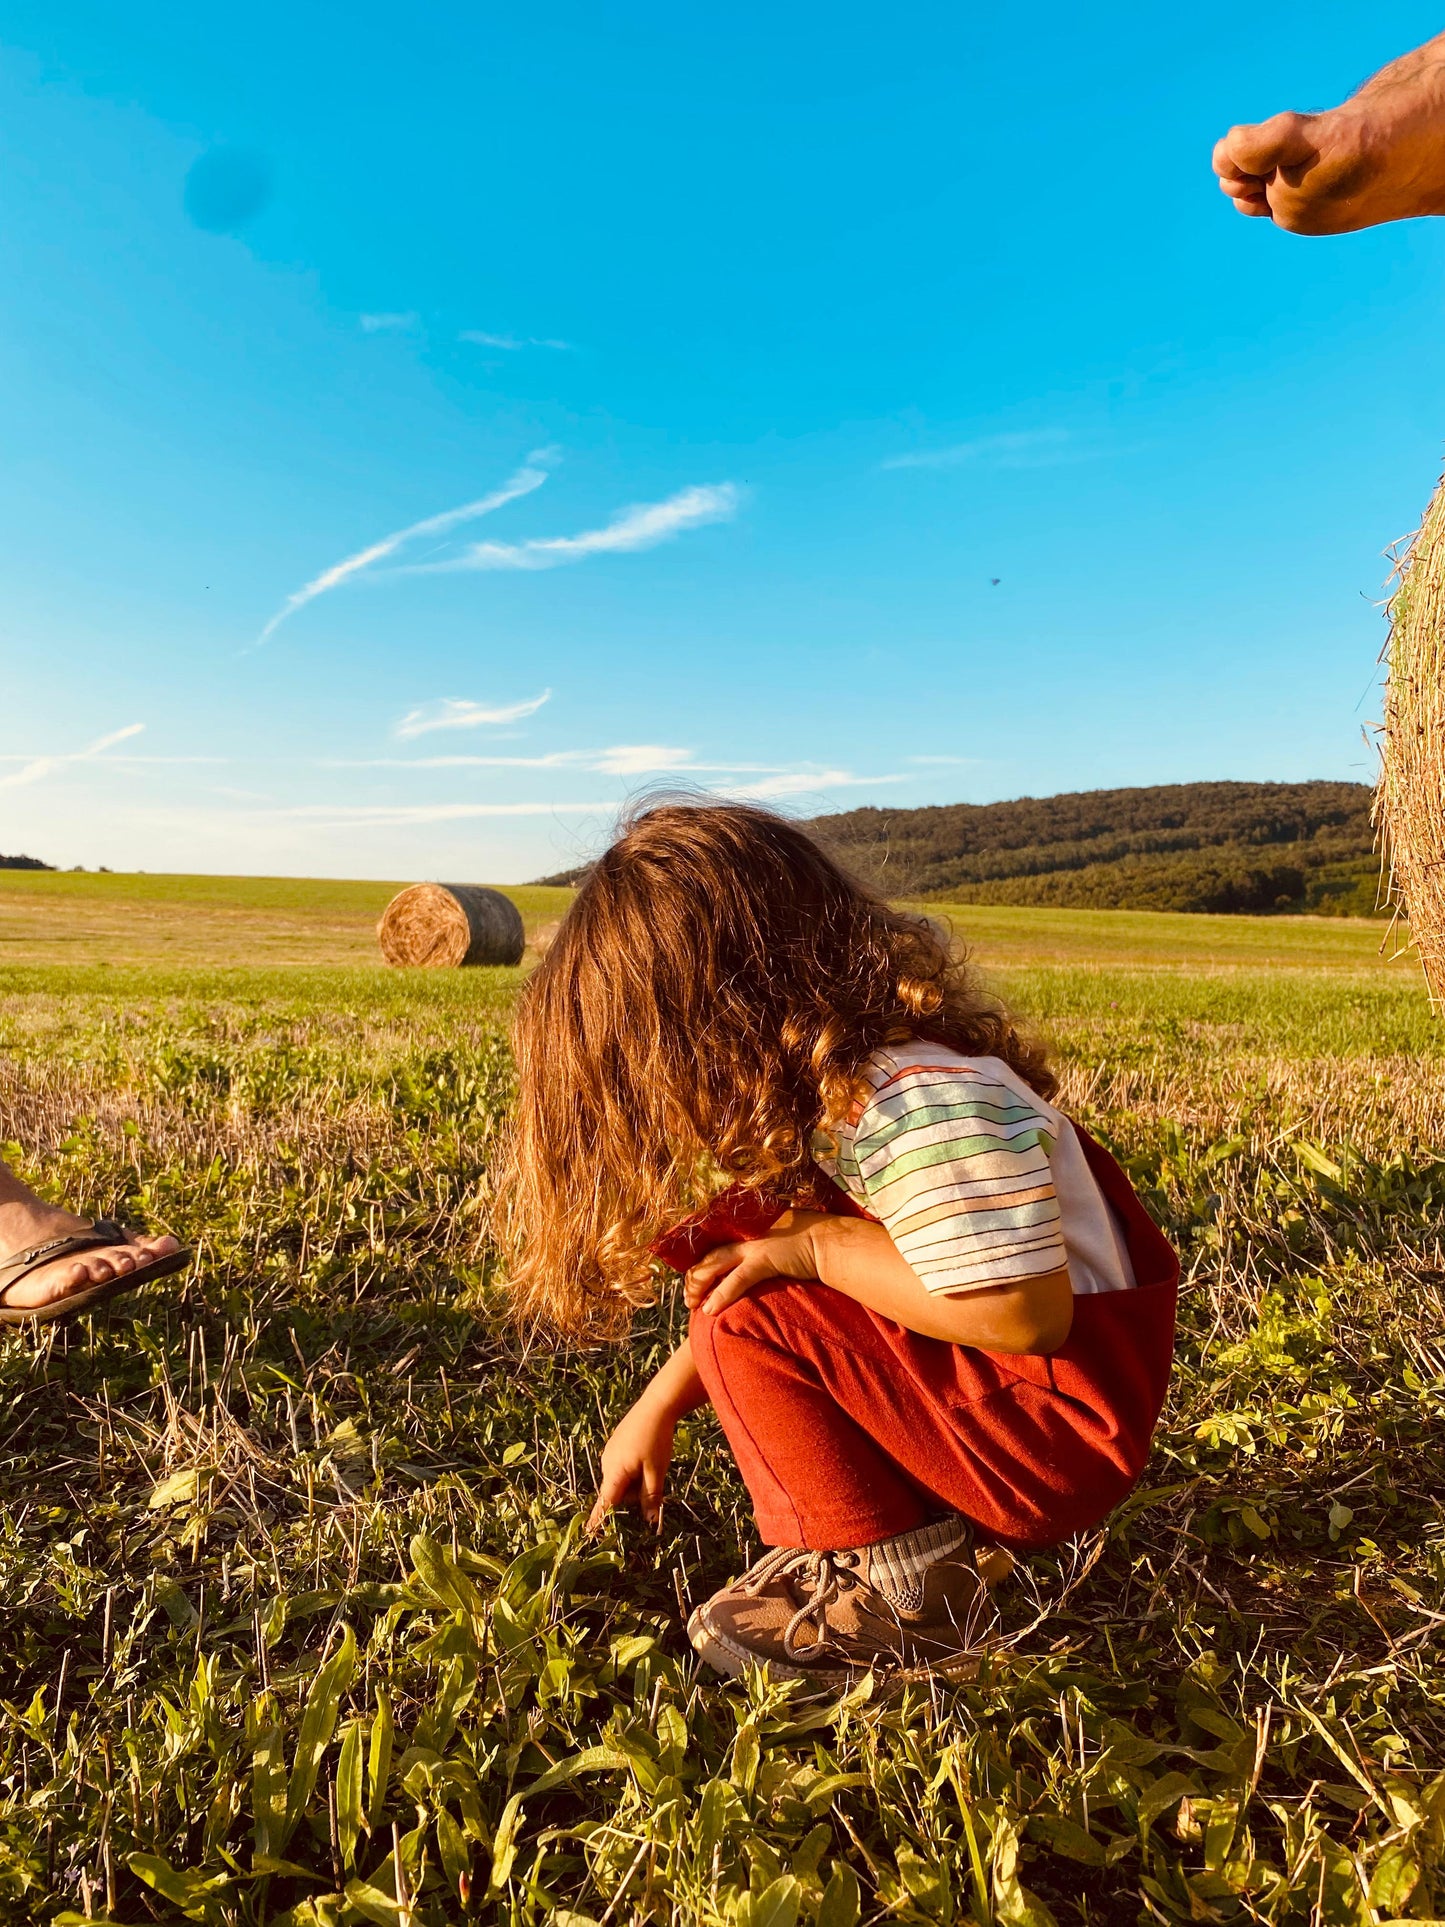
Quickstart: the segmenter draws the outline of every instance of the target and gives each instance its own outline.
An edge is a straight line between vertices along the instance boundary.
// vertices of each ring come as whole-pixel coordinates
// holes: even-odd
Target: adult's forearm
[[[1357,90],[1356,99],[1377,95],[1400,85],[1416,86],[1430,68],[1445,69],[1445,32],[1389,63],[1373,75]]]

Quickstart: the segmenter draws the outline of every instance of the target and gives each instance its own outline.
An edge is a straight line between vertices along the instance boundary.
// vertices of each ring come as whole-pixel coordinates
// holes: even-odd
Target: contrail
[[[518,543],[474,542],[457,555],[438,562],[398,565],[387,574],[424,574],[496,570],[544,570],[578,561],[595,554],[633,552],[656,546],[687,530],[733,517],[743,496],[735,484],[727,484],[689,487],[659,503],[642,504],[623,510],[603,528],[568,537],[534,538]]]
[[[294,612],[376,564],[418,537],[447,533],[456,527],[489,514],[541,486],[549,477],[543,463],[554,457],[550,449],[535,452],[502,487],[477,500],[427,518],[394,533],[330,567],[290,596],[260,632],[251,648],[260,648]]]
[[[137,723],[122,728],[99,739],[82,750],[62,753],[35,758],[13,773],[0,777],[0,786],[7,787],[19,786],[41,779],[59,767],[96,758],[110,748],[143,732],[145,725]]]

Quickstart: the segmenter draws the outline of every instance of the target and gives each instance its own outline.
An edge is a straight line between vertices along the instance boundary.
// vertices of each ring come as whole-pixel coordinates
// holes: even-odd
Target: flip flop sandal
[[[189,1265],[194,1254],[188,1247],[138,1265],[136,1269],[39,1306],[6,1306],[3,1298],[10,1287],[46,1265],[95,1250],[129,1245],[132,1241],[124,1228],[116,1221],[97,1218],[87,1230],[49,1240],[0,1260],[0,1327],[47,1323],[85,1311],[117,1293],[131,1290],[148,1279],[174,1274]]]

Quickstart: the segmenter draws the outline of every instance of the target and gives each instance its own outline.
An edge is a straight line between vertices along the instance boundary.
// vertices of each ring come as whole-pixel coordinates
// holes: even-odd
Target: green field
[[[251,964],[382,965],[375,941],[376,925],[389,900],[406,884],[385,882],[14,871],[0,870],[0,968],[20,963],[95,963],[241,966]],[[570,891],[525,886],[508,890],[530,930],[561,913]]]
[[[1175,1390],[1142,1491],[1099,1533],[1028,1564],[1003,1598],[1006,1644],[973,1687],[827,1704],[698,1677],[679,1628],[680,1607],[737,1570],[750,1542],[746,1502],[710,1422],[688,1427],[662,1536],[624,1519],[595,1546],[577,1537],[600,1444],[677,1321],[665,1301],[619,1353],[521,1347],[504,1323],[486,1245],[486,1167],[510,1086],[504,1031],[518,972],[392,973],[379,966],[370,932],[394,885],[0,873],[0,1143],[47,1194],[178,1230],[199,1246],[197,1271],[66,1328],[0,1338],[0,1919],[308,1923],[731,1923],[972,1922],[983,1927],[1153,1920],[1377,1923],[1445,1912],[1445,1521],[1445,1162],[1445,1042],[1409,958],[1383,962],[1377,924],[964,908],[953,919],[991,980],[1055,1044],[1069,1107],[1114,1146],[1185,1255],[1186,1280]],[[534,926],[567,896],[515,892]]]

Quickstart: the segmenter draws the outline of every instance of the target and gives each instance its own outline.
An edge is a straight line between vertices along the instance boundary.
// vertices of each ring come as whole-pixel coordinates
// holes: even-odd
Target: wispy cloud
[[[735,770],[738,764],[699,764],[695,759],[695,753],[685,748],[659,745],[616,745],[594,753],[582,752],[588,768],[598,773],[625,776],[674,772],[692,769],[703,771]]]
[[[783,773],[741,786],[727,786],[727,795],[759,800],[804,795],[836,788],[877,786],[901,780],[897,775],[859,776],[845,770],[814,768]]]
[[[992,461],[1007,466],[1025,456],[1037,457],[1041,450],[1060,450],[1070,439],[1069,431],[1062,428],[1047,428],[1036,430],[997,434],[941,448],[910,451],[887,459],[880,466],[886,470],[918,468],[946,468],[965,465],[977,461]]]
[[[635,552],[657,546],[690,529],[734,516],[743,494],[733,484],[689,487],[661,502],[627,507],[603,528],[568,537],[536,538],[519,543],[472,543],[442,560],[377,567],[420,538],[449,536],[456,528],[493,512],[540,487],[548,478],[548,465],[558,459],[557,449],[536,450],[502,487],[477,500],[411,524],[328,568],[291,595],[267,622],[251,647],[260,648],[290,616],[317,598],[365,574],[390,577],[468,571],[549,569],[597,554]]]
[[[324,759],[318,767],[427,771],[465,769],[488,770],[571,770],[626,779],[669,774],[691,779],[720,777],[734,780],[701,784],[706,792],[758,799],[808,794],[843,787],[871,786],[910,780],[906,774],[858,775],[848,770],[816,764],[773,764],[744,761],[703,761],[687,748],[659,745],[616,745],[601,749],[555,751],[533,756],[491,755],[444,755],[404,758]]]
[[[0,787],[16,787],[36,782],[66,767],[100,758],[117,745],[142,733],[146,725],[135,723],[106,735],[81,750],[40,756],[28,759],[1,757],[3,761],[19,760],[22,764],[19,769],[0,776]]]
[[[565,340],[553,338],[521,337],[470,329],[459,332],[458,338],[461,342],[511,352],[532,348],[560,351],[572,351],[573,344]]]
[[[367,333],[392,332],[409,332],[420,326],[420,315],[413,311],[399,312],[370,312],[360,314],[359,320],[362,330]]]
[[[419,537],[445,535],[458,526],[492,513],[541,486],[548,479],[547,463],[555,458],[555,450],[536,450],[505,484],[481,498],[411,524],[331,566],[291,595],[261,631],[252,647],[260,647],[295,611],[363,573]]]
[[[113,753],[106,749],[102,758],[107,767],[126,768],[143,768],[189,766],[220,766],[228,764],[232,759],[222,756],[193,754],[181,755],[160,755]],[[93,748],[84,752],[60,752],[38,759],[48,764],[90,760],[95,753]],[[37,760],[31,754],[0,754],[0,765],[20,764],[29,767]],[[138,730],[145,726],[137,725],[133,729]]]
[[[397,723],[394,734],[399,738],[411,739],[440,730],[507,725],[534,714],[550,699],[552,691],[548,689],[534,698],[503,706],[489,706],[467,699],[442,699],[415,707]]]
[[[690,529],[733,518],[743,497],[740,490],[730,483],[689,487],[659,503],[636,505],[622,511],[605,527],[569,537],[537,538],[514,544],[483,542],[471,544],[457,555],[440,561],[399,565],[384,574],[423,574],[499,570],[544,570],[580,561],[592,555],[635,552],[657,546]]]
[[[554,816],[558,814],[604,814],[617,811],[617,799],[587,802],[559,801],[503,803],[445,803],[410,805],[370,805],[320,804],[293,807],[266,813],[277,817],[312,822],[323,826],[367,828],[487,818]]]
[[[1132,454],[1148,444],[1120,444],[1079,437],[1061,426],[1034,430],[998,434],[939,448],[913,450],[886,459],[880,465],[883,470],[924,469],[946,469],[976,464],[997,469],[1025,470],[1069,466]]]
[[[416,804],[365,804],[319,803],[266,811],[264,815],[333,828],[381,828],[494,818],[613,814],[620,807],[617,797],[604,800],[485,803],[447,802]],[[782,774],[744,785],[709,785],[705,793],[731,798],[760,800],[805,795],[842,788],[872,786],[899,780],[896,776],[860,777],[846,770],[816,768]]]
[[[628,777],[659,774],[742,774],[785,775],[799,766],[732,761],[699,761],[693,751],[681,747],[657,745],[616,745],[603,748],[555,751],[532,756],[462,754],[364,759],[324,759],[319,766],[329,768],[363,768],[399,770],[474,769],[576,769],[591,773]]]
[[[593,752],[555,752],[534,756],[451,754],[411,757],[349,758],[318,758],[317,767],[328,769],[379,769],[403,771],[425,771],[443,769],[554,769],[572,767],[591,769]]]

